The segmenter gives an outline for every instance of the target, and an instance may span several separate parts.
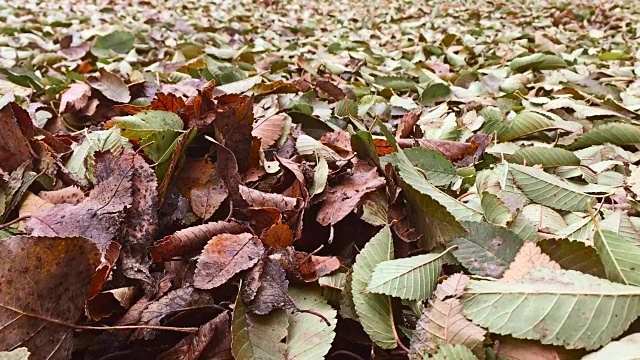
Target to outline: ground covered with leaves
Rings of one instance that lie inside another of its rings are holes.
[[[511,1],[277,1],[216,0],[116,1],[25,0],[0,3],[0,359],[446,359],[450,360],[499,359],[640,359],[640,69],[640,7],[632,1]]]

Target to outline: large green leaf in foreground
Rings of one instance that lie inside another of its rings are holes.
[[[256,315],[249,312],[240,295],[238,295],[232,319],[232,353],[235,359],[240,360],[251,360],[255,359],[274,360],[281,360],[285,359],[285,344],[280,342],[287,334],[287,315],[285,310],[277,309],[266,315]]]
[[[494,333],[509,335],[517,338],[538,340],[545,344],[560,345],[570,349],[578,348],[595,349],[607,343],[624,332],[640,313],[640,287],[619,284],[574,271],[557,270],[540,268],[522,280],[512,282],[471,280],[462,299],[465,317]]]
[[[365,331],[377,345],[385,349],[396,348],[398,340],[394,325],[394,320],[391,305],[391,298],[386,295],[367,293],[366,288],[370,280],[376,265],[392,259],[394,251],[391,231],[389,226],[385,227],[368,242],[357,257],[353,267],[352,288],[353,300],[356,312]]]

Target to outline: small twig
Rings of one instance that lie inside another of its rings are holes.
[[[0,303],[0,306],[7,309],[23,315],[60,325],[79,330],[120,330],[143,329],[147,329],[178,332],[194,334],[198,332],[198,328],[192,327],[187,328],[145,325],[133,325],[111,326],[88,326],[72,324],[61,320],[49,318],[38,314],[27,312]]]
[[[0,224],[0,229],[3,229],[12,225],[18,222],[31,218],[31,215],[24,215],[26,216],[22,216],[8,222],[4,224]]]
[[[331,325],[328,319],[323,315],[317,312],[312,310],[296,309],[295,308],[294,312],[303,313],[308,313],[316,316],[320,318],[325,322],[327,326],[329,326]]]

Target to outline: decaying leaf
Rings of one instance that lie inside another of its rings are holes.
[[[533,243],[527,241],[521,247],[509,267],[504,273],[501,279],[506,281],[522,279],[534,270],[542,267],[554,269],[560,269],[560,265],[549,258],[549,256],[543,253],[540,248]]]
[[[99,263],[99,253],[95,245],[86,239],[78,237],[24,237],[11,237],[0,242],[0,285],[2,289],[0,293],[0,321],[3,325],[0,329],[0,350],[9,350],[19,347],[26,347],[33,358],[70,359],[72,348],[73,329],[60,323],[76,324],[83,312],[83,307],[89,288],[92,273]]]
[[[264,253],[264,248],[261,241],[256,237],[248,233],[234,234],[222,234],[214,236],[207,244],[199,258],[196,273],[194,277],[194,284],[197,288],[206,289],[211,289],[220,286],[229,280],[233,275],[254,265]]]

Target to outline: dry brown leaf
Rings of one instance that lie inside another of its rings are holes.
[[[346,95],[345,94],[340,88],[329,81],[324,79],[320,79],[316,81],[316,85],[319,89],[323,91],[332,97],[333,99],[338,100],[344,99]]]
[[[336,151],[345,151],[352,152],[351,141],[351,137],[347,131],[341,130],[337,130],[332,132],[328,132],[323,135],[320,140],[323,144]]]
[[[239,234],[245,232],[248,228],[236,222],[219,221],[182,229],[171,235],[165,237],[150,247],[150,251],[153,261],[157,262],[169,260],[177,256],[191,254],[201,251],[202,249],[212,237],[221,234]]]
[[[76,205],[66,204],[57,205],[52,209],[34,214],[26,225],[27,230],[34,236],[62,236],[66,237],[83,236],[95,242],[100,250],[104,251],[108,245],[121,231],[126,209],[132,205],[133,199],[133,187],[132,180],[133,176],[131,156],[126,163],[120,161],[121,157],[117,157],[109,153],[95,155],[96,161],[95,170],[96,184],[89,196],[81,203]]]
[[[544,345],[537,341],[521,339],[516,339],[512,337],[499,335],[492,335],[494,342],[494,346],[496,350],[496,354],[509,360],[577,360],[583,357],[582,351],[570,350],[565,349],[559,346]]]
[[[71,358],[73,329],[69,327],[34,317],[38,316],[63,322],[75,324],[81,315],[93,272],[99,262],[100,256],[96,246],[86,239],[78,237],[69,238],[37,237],[18,236],[0,241],[0,325],[0,351],[20,347],[28,347],[32,359],[66,360]],[[21,311],[32,315],[21,315]]]
[[[236,158],[229,148],[216,143],[216,149],[217,157],[216,170],[226,186],[233,209],[242,212],[246,211],[250,206],[241,194],[239,187],[243,184],[238,169],[238,164]]]
[[[158,358],[160,360],[189,360],[206,359],[210,360],[215,359],[232,359],[231,352],[230,318],[228,312],[224,312],[200,327],[197,334],[193,334],[186,337],[178,343],[171,349],[161,354]]]
[[[252,207],[260,208],[269,207],[275,208],[282,212],[295,210],[300,205],[300,199],[289,197],[274,193],[267,193],[254,189],[249,188],[243,185],[239,185],[239,191],[244,200]]]
[[[273,145],[281,136],[284,129],[285,123],[285,116],[280,114],[276,114],[264,119],[258,121],[253,125],[252,135],[257,138],[261,139],[261,145],[262,149],[266,149]]]
[[[213,164],[208,157],[204,157],[200,158],[187,158],[179,172],[180,181],[177,185],[183,196],[188,197],[190,189],[198,185],[203,185],[213,177],[215,172]]]
[[[398,124],[396,134],[395,133],[396,138],[400,139],[409,137],[413,131],[414,127],[417,123],[422,113],[422,109],[418,108],[407,113],[403,115],[403,116]]]
[[[501,280],[505,281],[518,280],[526,276],[534,270],[541,267],[555,269],[561,269],[560,265],[551,259],[548,255],[544,254],[540,248],[532,242],[526,241],[521,247],[513,261],[505,272]]]
[[[87,300],[85,311],[88,318],[97,321],[110,316],[119,311],[125,310],[129,308],[137,292],[136,287],[123,287],[102,292]]]
[[[81,110],[87,103],[91,95],[91,88],[89,85],[82,83],[75,83],[70,85],[68,89],[62,93],[60,101],[59,113],[63,114],[67,112],[76,112]]]
[[[278,222],[265,231],[263,243],[269,247],[276,248],[285,247],[293,245],[294,239],[294,235],[291,229],[286,223]]]
[[[168,293],[157,301],[150,304],[142,311],[139,320],[139,324],[152,325],[160,325],[162,319],[169,315],[174,314],[188,308],[192,308],[213,305],[214,303],[213,299],[209,293],[189,287],[174,290]],[[132,338],[137,338],[152,339],[155,335],[156,331],[149,329],[137,329]]]
[[[216,139],[233,153],[236,159],[239,172],[243,173],[258,163],[259,155],[259,146],[255,148],[252,134],[254,117],[253,116],[253,96],[233,95],[223,95],[216,98],[217,102],[214,125],[216,129]]]
[[[288,309],[295,308],[295,305],[288,295],[288,286],[289,282],[286,278],[286,273],[278,261],[266,256],[264,260],[264,266],[260,275],[259,280],[260,284],[251,302],[247,303],[248,308],[255,314],[264,315],[269,313],[275,309]]]
[[[193,211],[196,215],[205,220],[210,218],[228,196],[228,192],[223,181],[217,177],[204,184],[193,188],[190,190],[191,206]]]
[[[455,162],[463,159],[469,156],[474,156],[479,144],[475,142],[470,143],[442,140],[419,138],[421,139],[398,139],[398,145],[402,148],[422,147],[439,152],[452,162]]]
[[[118,242],[112,241],[106,246],[106,250],[102,254],[101,263],[96,270],[92,278],[90,290],[87,296],[90,298],[98,294],[102,289],[105,283],[109,278],[113,269],[115,266],[120,254],[121,246]]]
[[[85,196],[81,189],[75,186],[70,186],[58,190],[48,191],[41,191],[38,196],[47,201],[54,204],[70,204],[74,205],[82,202],[85,198]]]
[[[462,291],[469,278],[462,274],[456,274],[447,279],[436,287],[435,297],[430,300],[417,324],[411,343],[409,358],[413,360],[423,359],[426,354],[434,354],[440,345],[447,344],[462,344],[468,347],[477,355],[484,354],[483,344],[487,331],[466,319],[463,313],[463,307],[458,297],[462,295]]]
[[[107,71],[102,67],[99,71],[99,77],[93,76],[87,77],[86,81],[90,86],[99,91],[107,98],[113,101],[121,103],[128,103],[131,99],[131,95],[129,89],[122,79],[116,75]]]
[[[362,196],[377,189],[385,184],[385,179],[377,174],[377,170],[364,161],[358,161],[355,166],[351,176],[346,176],[342,182],[326,190],[327,197],[322,204],[317,215],[317,220],[322,226],[333,225],[344,218],[355,209]]]
[[[333,272],[339,269],[341,265],[341,261],[335,256],[318,256],[312,255],[311,257],[308,253],[302,252],[295,252],[295,258],[297,267],[296,270],[299,277],[306,282],[313,282],[317,281],[319,277],[331,274]]]
[[[33,152],[29,143],[29,138],[25,137],[23,129],[26,126],[32,126],[28,113],[25,117],[16,112],[26,112],[13,102],[0,109],[0,146],[0,170],[9,173],[16,169],[26,161],[31,161]]]
[[[249,268],[255,264],[264,253],[264,248],[262,242],[256,237],[249,233],[244,233],[240,234],[223,234],[214,236],[207,244],[203,250],[197,262],[197,268],[194,277],[194,286],[203,289],[210,289],[215,288],[225,283],[234,275],[241,271]]]
[[[18,211],[19,213],[19,217],[26,217],[41,211],[45,211],[53,208],[55,205],[30,192],[26,192],[26,193],[21,203]]]

